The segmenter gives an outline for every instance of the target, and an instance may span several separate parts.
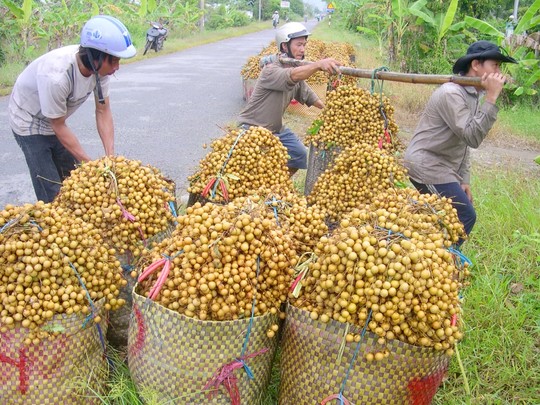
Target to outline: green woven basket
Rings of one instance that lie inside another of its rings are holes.
[[[349,374],[342,395],[353,404],[385,405],[396,404],[429,404],[436,392],[447,370],[449,359],[445,354],[431,349],[413,346],[397,340],[390,341],[385,345],[391,354],[381,361],[368,362],[364,356],[366,352],[375,352],[383,349],[377,342],[377,336],[368,331],[364,336],[356,358],[351,367],[351,360],[357,347],[356,342],[343,344],[346,333],[361,333],[361,328],[331,320],[327,325],[311,319],[309,312],[289,306],[284,331],[281,358],[281,381],[279,403],[283,405],[319,404],[332,395],[339,394],[348,370]],[[330,400],[328,404],[336,404],[335,400]]]
[[[210,400],[203,388],[219,368],[239,358],[249,324],[249,319],[233,321],[203,321],[190,318],[168,309],[138,294],[135,287],[133,295],[133,315],[130,321],[128,340],[128,361],[131,374],[140,393],[149,392],[161,402],[175,404],[231,404],[231,400],[227,391],[222,385]],[[272,362],[277,344],[277,338],[270,339],[265,335],[271,325],[278,322],[278,316],[269,314],[254,318],[245,355],[264,349],[269,351],[245,361],[254,376],[250,380],[245,370],[241,368],[234,371],[236,378],[242,404],[251,405],[258,404],[269,380]]]

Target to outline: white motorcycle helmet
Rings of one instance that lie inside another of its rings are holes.
[[[276,33],[276,42],[278,49],[279,53],[282,53],[281,45],[284,43],[288,43],[291,39],[302,37],[307,37],[312,34],[307,31],[306,27],[302,24],[297,22],[290,22],[283,25]],[[289,56],[291,56],[289,50],[288,52]]]
[[[98,15],[86,22],[81,32],[80,45],[86,48],[92,48],[113,56],[121,58],[130,58],[135,56],[136,50],[132,43],[130,35],[124,24],[117,19],[113,17],[105,15]]]

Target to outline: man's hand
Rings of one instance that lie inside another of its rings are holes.
[[[311,63],[301,66],[295,67],[291,72],[291,79],[296,82],[307,79],[311,76],[319,71],[323,71],[328,73],[333,74],[339,73],[339,69],[340,63],[336,60],[331,58],[327,58]]]
[[[471,203],[473,203],[473,198],[470,185],[468,184],[461,184],[461,187],[463,191],[464,191],[468,198]]]
[[[322,71],[326,72],[330,74],[335,74],[339,73],[339,66],[341,65],[340,62],[332,58],[325,58],[327,59],[323,59],[316,62],[315,63],[320,71]]]
[[[492,73],[488,74],[486,73],[481,77],[482,83],[481,81],[482,86],[486,91],[486,95],[485,100],[495,105],[497,99],[501,92],[503,88],[506,78],[503,74],[499,73]]]

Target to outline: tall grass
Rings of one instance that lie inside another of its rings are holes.
[[[464,292],[464,310],[465,336],[459,347],[465,370],[465,376],[461,375],[456,360],[452,363],[448,379],[436,397],[435,404],[527,404],[540,403],[540,323],[540,194],[540,178],[511,168],[494,171],[479,167],[473,183],[478,220],[470,241],[465,244],[464,251],[474,262],[471,284]],[[471,389],[470,397],[465,392],[464,378],[468,379]]]

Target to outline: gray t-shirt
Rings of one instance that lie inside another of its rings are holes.
[[[434,92],[428,102],[413,136],[405,152],[404,163],[409,172],[409,176],[416,182],[424,184],[442,184],[456,182],[470,184],[470,153],[469,148],[478,148],[496,120],[498,111],[497,105],[487,102],[480,104],[480,93],[473,87],[466,87],[453,83],[445,83]]]
[[[247,106],[240,112],[238,120],[240,124],[245,124],[264,127],[274,133],[278,133],[282,131],[283,127],[282,116],[293,98],[297,101],[310,107],[319,99],[315,92],[303,81],[296,82],[291,79],[291,75],[292,67],[285,67],[278,61],[265,65],[261,72]]]
[[[95,76],[85,77],[81,74],[77,64],[76,55],[79,45],[71,45],[54,50],[43,55],[35,60],[19,75],[12,91],[8,106],[10,126],[15,133],[22,136],[35,135],[55,135],[50,123],[50,119],[70,116],[85,102],[91,93],[95,91],[96,85]],[[103,77],[100,79],[104,98],[109,95],[109,77]]]

